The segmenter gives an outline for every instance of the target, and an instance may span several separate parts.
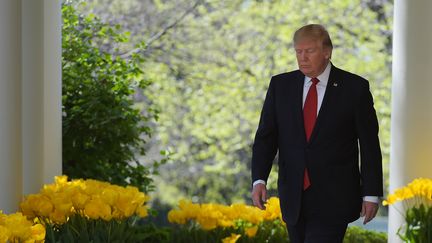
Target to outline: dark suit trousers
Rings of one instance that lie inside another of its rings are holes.
[[[322,216],[323,212],[318,212],[314,206],[317,202],[316,200],[312,200],[313,186],[312,184],[302,195],[302,206],[299,218],[299,220],[296,225],[287,225],[290,241],[290,243],[342,243],[347,227],[347,222],[334,222],[334,220],[330,220]],[[330,212],[333,209],[329,208]]]

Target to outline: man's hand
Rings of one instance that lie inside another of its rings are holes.
[[[372,220],[376,215],[378,210],[378,203],[363,201],[361,215],[359,216],[363,217],[364,215],[364,220],[363,224],[365,224]]]
[[[264,203],[266,200],[267,192],[265,184],[259,183],[255,185],[252,190],[252,196],[253,204],[259,208],[262,209],[264,209]]]

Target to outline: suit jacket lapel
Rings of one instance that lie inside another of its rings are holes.
[[[338,92],[338,88],[340,80],[338,80],[338,73],[337,68],[332,65],[326,89],[320,109],[317,118],[315,125],[310,138],[309,143],[312,143],[318,134],[322,121],[326,119],[329,109],[331,109],[333,101]]]

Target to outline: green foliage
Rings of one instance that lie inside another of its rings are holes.
[[[195,225],[191,225],[171,228],[170,238],[168,242],[179,243],[193,243],[197,242],[218,243],[224,238],[229,236],[232,234],[241,234],[242,236],[238,239],[237,243],[260,243],[264,242],[275,243],[289,243],[288,235],[285,226],[276,220],[277,221],[270,221],[261,223],[255,237],[249,237],[244,234],[244,230],[241,228],[223,228],[219,227],[210,231],[206,231]],[[387,243],[387,236],[385,233],[367,230],[354,226],[352,226],[347,229],[343,243]]]
[[[218,228],[211,231],[206,231],[196,226],[191,226],[187,228],[183,227],[172,227],[170,237],[168,242],[177,243],[186,243],[199,242],[216,243],[220,243],[222,239],[229,235],[232,230],[225,228]]]
[[[228,237],[232,234],[238,234],[242,236],[235,242],[240,243],[254,243],[271,242],[278,243],[289,242],[287,232],[285,226],[280,223],[280,222],[276,220],[274,221],[270,221],[264,222],[260,224],[257,233],[254,237],[249,237],[245,235],[243,227],[237,227],[225,228],[219,227],[215,229],[211,230],[204,230],[195,224],[190,224],[186,226],[177,227],[173,227],[170,237],[169,242],[178,243],[204,242],[209,243],[220,243],[224,238]]]
[[[198,6],[192,10],[193,2],[188,0],[171,1],[133,0],[129,1],[111,0],[109,5],[100,0],[91,0],[91,11],[105,13],[106,19],[123,25],[131,31],[134,42],[153,40],[145,50],[146,61],[143,66],[146,71],[145,77],[154,81],[145,92],[146,96],[158,106],[163,108],[153,141],[163,147],[170,147],[174,154],[171,161],[163,166],[163,174],[155,178],[158,189],[157,196],[161,201],[174,205],[181,198],[191,198],[195,202],[215,202],[227,204],[250,200],[250,170],[251,148],[266,90],[271,76],[281,72],[297,69],[291,38],[294,31],[301,26],[310,23],[321,23],[328,27],[335,46],[332,61],[337,66],[365,77],[370,80],[380,124],[380,133],[384,162],[384,171],[388,172],[390,117],[390,105],[392,1],[332,0],[325,3],[319,0],[303,1],[278,0],[274,1],[251,1],[239,0],[227,1],[197,0]],[[268,183],[273,195],[276,188],[276,172],[274,169]],[[181,19],[184,13],[190,13]]]
[[[424,204],[420,204],[420,206],[415,206],[407,210],[405,214],[405,223],[404,227],[400,228],[398,231],[398,236],[406,242],[432,242],[432,206],[425,206]]]
[[[71,178],[90,178],[107,181],[120,185],[130,184],[136,186],[142,191],[146,192],[152,189],[149,169],[140,164],[136,158],[136,154],[145,155],[144,145],[151,132],[148,122],[157,118],[157,111],[148,105],[143,112],[134,107],[133,94],[136,89],[146,89],[151,82],[142,78],[141,66],[143,61],[142,57],[135,54],[126,59],[110,53],[120,50],[117,46],[128,41],[127,35],[120,33],[120,26],[111,27],[92,15],[79,15],[71,4],[63,4],[62,10],[63,24],[62,33],[63,109],[63,172]]]
[[[95,220],[86,218],[77,214],[70,217],[70,218],[65,224],[59,225],[54,225],[46,224],[46,243],[73,243],[77,242],[88,243],[101,243],[110,242],[114,243],[131,242],[146,242],[153,243],[165,241],[168,237],[167,231],[156,227],[150,224],[140,225],[135,223],[135,219],[130,218],[122,221],[114,220],[106,221],[101,219]]]
[[[337,66],[359,74],[370,80],[381,127],[381,134],[385,163],[388,163],[390,107],[390,77],[389,54],[386,49],[387,37],[381,33],[390,27],[377,21],[374,12],[355,1],[346,1],[334,0],[324,5],[318,1],[209,1],[198,7],[193,17],[188,18],[167,37],[160,40],[158,44],[167,48],[154,50],[152,54],[158,59],[145,63],[146,69],[156,71],[147,73],[148,77],[155,81],[146,94],[158,105],[164,108],[157,131],[162,144],[171,147],[175,154],[157,184],[164,192],[172,191],[171,198],[167,198],[168,194],[160,195],[163,199],[175,201],[179,197],[194,198],[199,202],[207,201],[229,203],[249,200],[251,147],[264,97],[271,75],[297,68],[291,40],[293,31],[306,23],[317,22],[327,26],[334,40],[333,63]],[[274,170],[269,180],[269,186],[275,194],[276,184],[276,174]],[[173,182],[170,178],[178,178]]]
[[[387,236],[385,233],[376,231],[366,230],[356,226],[352,226],[348,228],[344,238],[344,243],[360,243],[358,242],[365,243],[387,243]]]
[[[279,220],[275,220],[271,221],[265,221],[260,224],[257,233],[254,237],[249,237],[245,235],[242,236],[237,242],[251,243],[270,242],[288,242],[288,234],[286,228],[286,226]]]

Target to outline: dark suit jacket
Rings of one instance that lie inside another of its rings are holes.
[[[312,197],[320,217],[339,222],[350,222],[357,219],[361,210],[362,196],[382,196],[383,192],[382,175],[382,160],[378,136],[378,124],[368,81],[361,77],[332,66],[326,90],[316,123],[309,142],[307,142],[303,124],[302,101],[304,81],[304,75],[298,70],[292,72],[280,74],[272,77],[266,96],[253,146],[252,165],[252,180],[267,180],[275,155],[279,151],[278,162],[279,166],[278,183],[278,189],[282,213],[284,221],[289,224],[295,224],[298,220],[301,204],[304,169],[307,166],[313,190]],[[359,150],[361,161],[359,164]]]

